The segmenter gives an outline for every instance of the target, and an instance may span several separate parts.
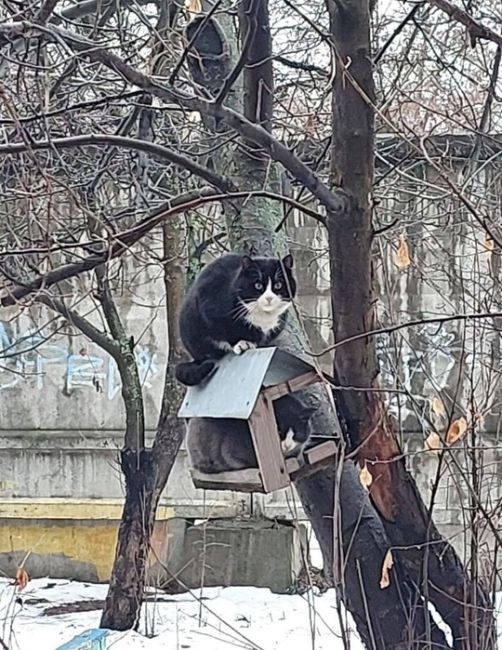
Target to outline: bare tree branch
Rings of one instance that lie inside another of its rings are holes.
[[[40,292],[37,296],[37,301],[55,311],[65,318],[69,323],[73,325],[92,341],[112,356],[117,361],[121,354],[119,346],[105,333],[99,330],[87,319],[79,314],[74,310],[67,306],[63,300],[52,295],[48,292]]]
[[[49,19],[55,8],[59,0],[45,0],[36,15],[36,21],[41,24],[45,24]]]
[[[125,148],[144,152],[162,160],[167,160],[172,163],[184,168],[203,179],[223,192],[231,192],[236,190],[234,183],[229,179],[225,178],[172,149],[150,141],[116,135],[100,134],[85,135],[57,138],[45,141],[33,141],[0,145],[0,155],[19,153],[30,150],[40,150],[53,148],[62,149],[82,146],[101,145],[107,145]]]
[[[133,245],[139,241],[154,228],[167,219],[186,211],[194,210],[203,205],[211,202],[256,197],[262,197],[294,204],[307,214],[315,215],[320,221],[324,220],[321,216],[291,199],[265,191],[246,191],[223,194],[218,194],[211,190],[207,191],[203,189],[178,196],[171,201],[169,208],[163,207],[158,209],[130,229],[116,234],[112,242],[103,252],[94,254],[81,261],[64,265],[18,287],[11,289],[6,289],[7,294],[0,299],[0,305],[5,306],[14,305],[17,301],[41,289],[47,288],[62,281],[79,275],[122,255]]]
[[[375,64],[378,63],[397,36],[402,32],[405,27],[414,17],[423,5],[422,3],[416,3],[410,11],[402,20],[384,44],[380,49],[375,56],[373,60]]]
[[[274,60],[283,65],[293,69],[301,70],[307,72],[313,72],[324,77],[330,76],[327,70],[313,64],[295,61],[283,56],[278,55],[274,57]]]
[[[502,312],[495,311],[493,312],[487,312],[459,314],[429,318],[417,319],[383,328],[374,329],[340,340],[336,343],[323,349],[321,352],[309,354],[314,357],[319,357],[344,345],[358,340],[372,337],[384,334],[389,334],[404,329],[421,325],[433,324],[437,324],[441,325],[448,322],[459,321],[466,321],[482,319],[489,319],[502,317]]]
[[[61,17],[68,20],[75,20],[84,16],[97,13],[99,7],[99,9],[102,14],[111,7],[113,7],[117,10],[121,7],[126,7],[133,4],[138,5],[145,5],[151,3],[156,4],[159,0],[85,0],[77,3],[75,5],[67,8],[60,12]]]
[[[470,37],[472,46],[476,44],[476,39],[492,41],[500,46],[502,43],[502,35],[476,20],[467,12],[462,9],[457,7],[447,0],[426,0],[430,4],[438,8],[466,27]]]
[[[0,34],[27,38],[38,37],[65,43],[72,49],[92,61],[100,62],[116,72],[124,79],[153,95],[168,101],[175,101],[188,109],[201,112],[222,120],[246,139],[253,141],[267,151],[272,159],[283,164],[295,178],[308,188],[315,197],[331,212],[337,212],[346,208],[346,198],[343,192],[334,193],[303,163],[285,146],[259,125],[253,124],[242,115],[233,110],[195,96],[172,90],[124,62],[120,57],[108,51],[105,47],[76,35],[66,30],[54,27],[44,27],[25,22],[15,22],[0,25]]]

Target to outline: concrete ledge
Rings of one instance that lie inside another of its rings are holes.
[[[120,521],[122,513],[123,499],[73,499],[53,497],[54,498],[26,498],[0,499],[0,518],[31,519],[89,519],[93,520],[100,519]],[[157,512],[157,520],[167,519],[173,516],[173,509],[167,506],[159,505]]]

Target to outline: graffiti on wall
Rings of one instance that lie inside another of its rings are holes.
[[[391,389],[396,386],[402,390],[407,391],[409,395],[389,393],[387,398],[390,410],[397,419],[403,420],[410,418],[427,422],[429,415],[431,402],[434,397],[447,394],[449,385],[459,368],[460,361],[467,368],[472,361],[471,340],[463,340],[458,331],[424,325],[416,333],[416,338],[412,343],[407,335],[402,337],[396,350],[387,336],[377,337],[376,345],[379,361],[381,386]],[[456,396],[460,400],[460,392]]]
[[[64,393],[70,396],[75,389],[90,389],[103,393],[112,401],[121,391],[121,381],[116,362],[106,352],[94,351],[90,354],[84,347],[74,353],[61,339],[48,338],[40,329],[34,328],[25,330],[20,337],[15,337],[4,323],[0,322],[0,390],[19,388],[29,382],[40,390],[46,389],[49,375],[57,374],[64,380]],[[135,353],[140,379],[143,387],[152,388],[152,380],[159,372],[157,361],[157,354],[145,346],[135,345]]]

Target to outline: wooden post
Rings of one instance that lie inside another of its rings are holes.
[[[257,458],[263,486],[264,492],[271,492],[286,487],[290,484],[290,479],[286,468],[281,446],[281,442],[277,428],[272,402],[260,393],[254,409],[249,420],[249,426]]]

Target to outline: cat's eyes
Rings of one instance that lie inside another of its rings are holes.
[[[280,281],[276,281],[273,286],[274,290],[279,290],[283,287],[283,283]]]
[[[263,289],[263,284],[260,282],[255,282],[254,284],[254,288],[259,291]]]

